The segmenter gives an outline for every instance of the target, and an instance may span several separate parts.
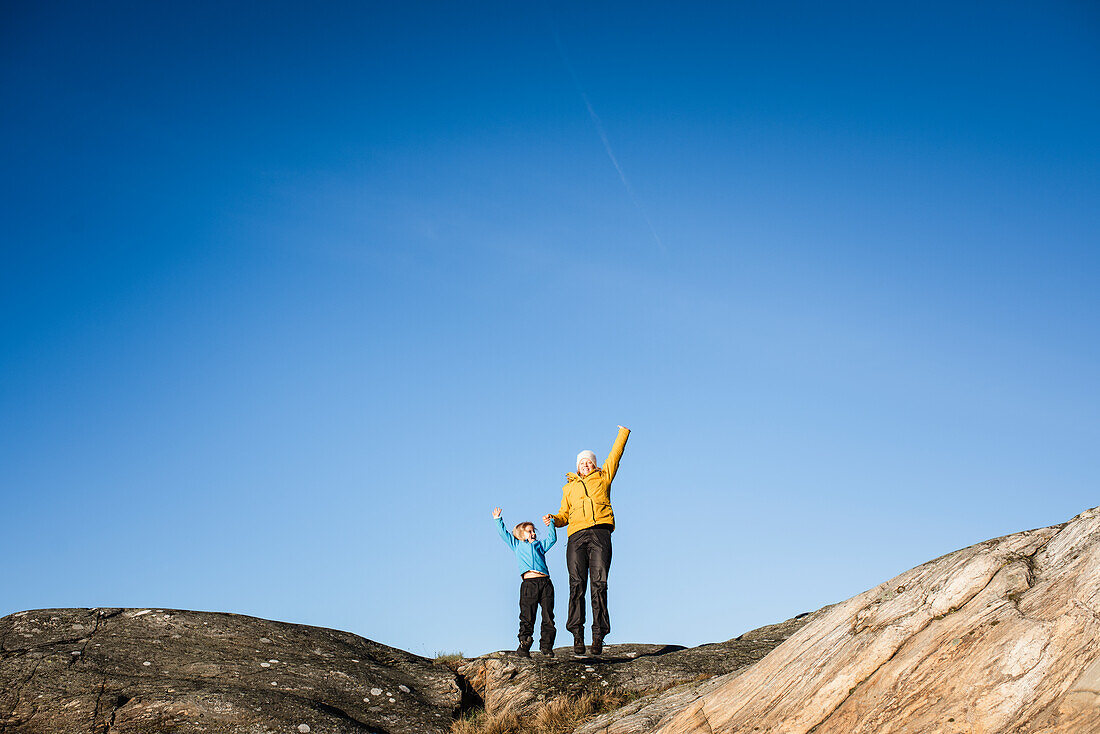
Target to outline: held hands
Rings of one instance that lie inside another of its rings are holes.
[[[544,525],[549,526],[553,520],[553,515],[549,514],[544,515],[542,519],[543,519]]]
[[[500,518],[502,513],[502,508],[498,507],[493,510],[492,515],[493,518],[496,519]]]

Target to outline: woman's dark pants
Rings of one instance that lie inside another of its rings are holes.
[[[540,633],[540,648],[545,651],[553,648],[556,632],[554,621],[554,587],[549,577],[524,578],[521,583],[519,605],[520,611],[519,618],[520,622],[518,639],[522,643],[529,644],[533,641],[532,637],[535,619],[540,603],[542,608],[542,623]]]
[[[591,579],[591,602],[593,614],[592,633],[593,639],[602,639],[611,630],[607,605],[607,580],[612,558],[611,528],[606,526],[595,526],[575,532],[569,536],[566,552],[566,558],[570,579],[570,592],[567,625],[567,629],[576,636],[583,636],[585,620],[585,591],[590,576]]]

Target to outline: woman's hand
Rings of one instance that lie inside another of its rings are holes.
[[[493,510],[492,516],[495,520],[500,518],[502,513],[502,508],[498,507]]]

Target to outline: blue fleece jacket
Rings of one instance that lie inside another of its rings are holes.
[[[548,529],[548,537],[544,540],[532,542],[518,540],[505,526],[502,518],[496,518],[499,533],[502,539],[514,551],[521,576],[528,571],[534,571],[549,575],[544,556],[556,542],[557,538],[555,526],[551,524]]]

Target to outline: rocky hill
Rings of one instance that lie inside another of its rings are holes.
[[[454,719],[471,710],[528,715],[555,697],[579,695],[590,690],[635,694],[715,676],[758,661],[807,621],[793,620],[727,642],[690,649],[675,645],[610,645],[600,659],[574,660],[568,648],[559,648],[556,658],[520,658],[513,653],[501,652],[445,665],[344,632],[230,614],[161,609],[47,609],[15,613],[0,621],[0,734],[147,734],[151,732],[259,734],[267,732],[326,732],[334,734],[426,734],[448,732]]]
[[[783,734],[889,734],[893,732],[939,733],[1090,734],[1100,732],[1100,508],[1094,508],[1062,525],[1023,532],[980,543],[917,567],[819,615],[758,664],[691,703],[656,729],[660,734],[753,732]]]
[[[160,609],[49,609],[23,612],[0,618],[0,734],[127,734],[211,732],[245,734],[272,732],[326,732],[336,734],[425,734],[448,732],[453,720],[471,709],[527,716],[552,699],[593,690],[635,695],[681,683],[697,682],[758,661],[807,621],[804,616],[727,642],[690,649],[675,645],[610,645],[600,659],[574,660],[568,648],[560,648],[553,659],[502,652],[445,665],[344,632],[230,614]]]
[[[540,732],[545,713],[561,703],[587,697],[601,701],[577,720],[576,734],[699,733],[845,734],[907,732],[934,734],[1100,734],[1100,507],[1059,525],[993,539],[936,559],[849,600],[724,642],[687,649],[676,645],[609,645],[601,659],[574,660],[565,647],[552,659],[495,653],[446,666],[348,633],[228,614],[155,609],[58,609],[21,612],[0,619],[0,734],[63,734],[331,732],[335,734],[443,734],[459,716],[459,731]]]
[[[20,612],[0,620],[0,734],[21,734],[195,732],[301,732],[425,734],[446,732],[463,705],[463,694],[452,671],[423,658],[345,632],[270,621],[240,615],[157,609],[55,609]]]

